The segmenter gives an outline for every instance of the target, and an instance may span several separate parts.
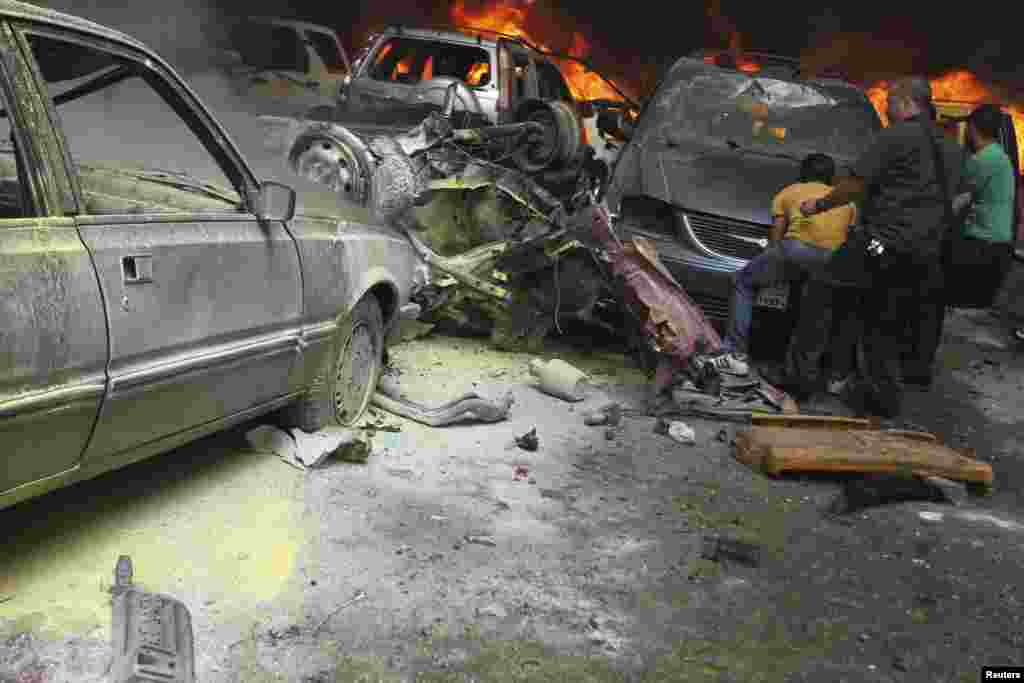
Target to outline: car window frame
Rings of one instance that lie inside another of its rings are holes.
[[[15,139],[15,163],[20,165],[29,186],[23,189],[33,205],[23,217],[0,218],[0,228],[9,223],[24,224],[25,219],[64,217],[64,203],[47,196],[46,186],[55,187],[52,182],[47,183],[49,165],[44,162],[38,146],[45,142],[27,133],[32,127],[27,124],[24,97],[19,95],[14,74],[25,65],[15,62],[14,51],[5,49],[9,44],[13,44],[13,35],[7,21],[0,28],[0,76],[0,106],[10,124],[10,130]]]
[[[366,77],[375,82],[393,85],[414,86],[421,84],[423,66],[430,53],[424,49],[429,42],[416,38],[398,34],[388,35],[374,51],[374,57],[367,66]],[[418,46],[415,54],[417,58],[414,63],[419,62],[418,68],[412,68],[410,72],[417,74],[417,79],[413,81],[400,81],[389,78],[379,78],[376,74],[377,58],[381,52],[390,41],[403,42]]]
[[[161,98],[170,95],[164,102],[175,113],[211,156],[240,197],[242,204],[236,212],[256,213],[253,208],[260,184],[223,128],[196,96],[167,65],[154,55],[117,41],[46,24],[29,21],[12,22],[12,27],[22,58],[32,76],[36,93],[43,106],[63,162],[59,171],[70,183],[76,206],[70,211],[65,207],[66,212],[81,216],[90,215],[79,175],[63,127],[62,119],[49,91],[28,39],[31,34],[66,42],[109,53],[135,62],[166,88],[166,93],[146,80]]]
[[[322,38],[326,43],[329,42],[337,52],[341,61],[341,65],[344,69],[344,74],[351,74],[352,70],[346,53],[337,36],[327,30],[320,30],[307,27],[302,30],[308,46],[311,48],[313,53],[327,71],[331,71],[331,67],[327,63],[317,46],[316,39],[318,37]]]
[[[544,79],[544,71],[548,69],[550,78],[556,84],[555,89],[558,93],[555,99],[571,105],[575,103],[575,99],[558,66],[545,59],[540,58],[536,60],[537,75],[538,81],[538,91],[542,88],[541,84]],[[542,99],[544,98],[543,93],[539,93]]]

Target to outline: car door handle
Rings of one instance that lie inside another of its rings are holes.
[[[122,270],[123,280],[125,284],[136,284],[152,282],[153,273],[152,256],[147,254],[133,255],[122,257]]]

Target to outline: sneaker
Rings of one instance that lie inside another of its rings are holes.
[[[724,352],[715,355],[702,357],[699,361],[701,365],[705,365],[709,364],[716,369],[720,373],[743,377],[749,374],[749,364],[745,355],[734,352]]]

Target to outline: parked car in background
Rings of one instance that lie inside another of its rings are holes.
[[[801,78],[796,61],[776,57],[759,72],[747,73],[753,58],[723,65],[702,56],[680,58],[663,79],[635,123],[613,118],[602,126],[628,140],[614,170],[607,197],[610,206],[619,214],[625,236],[638,235],[651,239],[668,269],[712,321],[722,325],[728,317],[733,274],[765,248],[772,220],[770,207],[774,194],[797,180],[800,161],[814,151],[831,155],[844,174],[882,126],[874,107],[861,88],[837,78]],[[779,340],[779,325],[792,321],[791,290],[768,288],[757,299],[752,344],[755,355],[767,350],[766,339]],[[770,325],[776,332],[758,338],[758,323]]]
[[[351,75],[351,65],[347,54],[336,32],[327,27],[297,20],[269,17],[249,17],[229,27],[227,41],[223,46],[237,53],[238,61],[230,70],[237,94],[260,103],[261,114],[297,115],[313,107],[334,102],[341,86]]]
[[[0,0],[0,109],[0,273],[0,508],[144,458],[252,417],[278,410],[284,422],[309,430],[357,420],[371,399],[381,367],[386,329],[408,300],[417,256],[405,237],[374,221],[367,210],[310,193],[299,198],[290,186],[258,179],[218,121],[162,58],[130,37],[88,21],[11,0]]]

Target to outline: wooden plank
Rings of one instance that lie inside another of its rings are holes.
[[[906,472],[926,476],[940,476],[949,479],[991,485],[993,481],[993,473],[990,465],[966,457],[947,447],[937,444],[890,436],[882,439],[873,447],[857,449],[836,448],[832,446],[769,446],[763,461],[763,469],[770,474],[777,475],[783,472],[824,472],[893,473]]]
[[[754,426],[790,427],[795,428],[825,428],[848,429],[852,428],[869,429],[877,425],[874,421],[866,419],[842,417],[838,416],[827,416],[792,414],[754,414],[751,419]]]

